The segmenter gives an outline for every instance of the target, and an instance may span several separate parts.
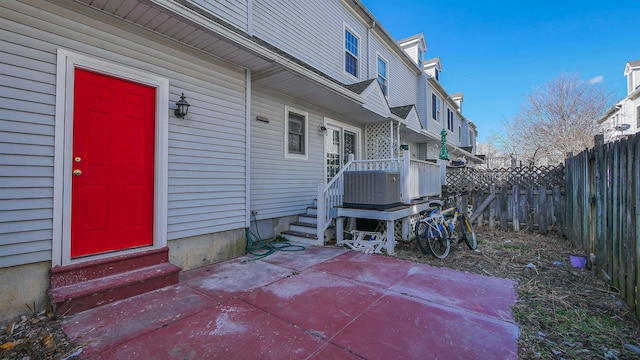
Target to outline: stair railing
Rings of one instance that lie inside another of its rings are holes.
[[[326,186],[322,183],[318,184],[317,207],[317,231],[318,245],[324,244],[324,240],[325,232],[330,225],[332,221],[330,213],[333,208],[344,205],[344,173],[347,171],[364,171],[368,170],[397,171],[403,174],[403,158],[366,160],[355,160],[353,155],[350,154],[347,162],[343,167]],[[403,178],[409,178],[401,175],[401,182]]]

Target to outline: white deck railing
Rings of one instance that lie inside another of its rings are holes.
[[[442,183],[440,174],[441,170],[441,166],[436,163],[421,161],[412,159],[409,166],[408,197],[409,199],[413,199],[431,196],[441,196],[441,191]]]
[[[379,170],[384,171],[396,171],[400,173],[401,198],[404,203],[409,203],[414,199],[430,196],[439,196],[441,192],[441,170],[439,164],[410,159],[409,151],[404,150],[402,158],[367,160],[354,160],[353,155],[349,155],[349,161],[345,165],[325,187],[322,183],[318,185],[317,209],[317,233],[319,245],[324,244],[324,233],[331,223],[330,209],[342,206],[344,201],[344,172],[351,171]]]

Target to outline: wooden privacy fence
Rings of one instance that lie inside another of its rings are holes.
[[[574,244],[583,250],[588,260],[615,288],[619,289],[621,295],[638,316],[640,316],[640,245],[638,239],[640,233],[640,133],[632,137],[604,145],[602,136],[596,136],[596,146],[575,156],[569,156],[566,160],[566,169],[567,223],[571,225],[567,227],[567,235]]]
[[[487,170],[479,170],[470,168],[450,169],[447,173],[447,181],[446,194],[454,194],[467,193],[462,198],[461,205],[465,208],[467,203],[472,204],[471,211],[471,219],[478,228],[487,227],[518,231],[525,229],[545,234],[550,231],[564,233],[564,165],[531,167],[522,167]]]

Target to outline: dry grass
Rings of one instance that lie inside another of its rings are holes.
[[[470,251],[464,243],[452,244],[451,254],[443,260],[421,253],[414,241],[399,244],[396,249],[399,258],[440,267],[446,267],[486,275],[517,280],[518,303],[513,308],[514,315],[521,330],[519,342],[519,358],[527,359],[640,359],[640,323],[624,301],[619,297],[617,292],[587,270],[571,267],[568,256],[578,254],[564,238],[537,235],[524,232],[516,233],[510,232],[490,231],[478,233],[478,251]]]

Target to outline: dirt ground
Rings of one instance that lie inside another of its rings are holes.
[[[519,232],[478,232],[478,251],[470,251],[464,243],[452,244],[451,254],[445,260],[422,254],[414,241],[396,245],[397,257],[414,262],[456,269],[486,275],[512,279],[517,281],[518,301],[513,310],[515,318],[520,327],[519,359],[640,359],[640,323],[625,302],[621,300],[616,291],[594,276],[590,270],[574,268],[570,265],[569,256],[578,254],[565,239]],[[70,342],[62,330],[59,322],[50,311],[34,311],[15,322],[0,324],[0,360],[54,359],[77,360],[81,346]]]
[[[478,231],[478,251],[470,251],[464,243],[452,244],[451,252],[446,259],[438,259],[430,255],[423,255],[414,241],[398,244],[397,257],[415,262],[486,275],[511,279],[517,282],[518,301],[513,310],[517,322],[521,330],[519,342],[519,359],[640,359],[640,322],[614,289],[610,288],[605,282],[594,276],[592,271],[571,266],[569,255],[580,255],[566,239],[550,236],[543,236],[522,232]]]

